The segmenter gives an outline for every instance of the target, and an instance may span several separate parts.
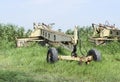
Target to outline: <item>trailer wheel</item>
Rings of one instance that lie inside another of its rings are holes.
[[[72,52],[71,55],[73,57],[77,57],[77,53],[76,52]]]
[[[87,56],[93,56],[93,60],[96,61],[100,61],[101,59],[101,55],[99,51],[95,49],[92,49],[88,51]]]
[[[58,59],[58,53],[56,49],[57,48],[50,48],[47,53],[47,58],[46,59],[48,63],[53,63],[57,61]]]

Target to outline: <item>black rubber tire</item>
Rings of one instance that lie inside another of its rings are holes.
[[[58,61],[58,53],[56,49],[57,48],[49,48],[48,52],[47,53],[47,58],[46,59],[48,63],[53,63],[57,61]]]
[[[93,60],[96,61],[100,61],[101,59],[101,54],[98,50],[94,49],[92,49],[88,51],[87,56],[93,56]]]
[[[73,52],[71,54],[72,57],[77,57],[77,53]]]

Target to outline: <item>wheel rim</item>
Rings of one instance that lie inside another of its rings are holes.
[[[48,53],[48,62],[51,62],[52,61],[52,57],[51,53]]]

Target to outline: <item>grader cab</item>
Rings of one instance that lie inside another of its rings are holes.
[[[120,40],[120,30],[119,29],[114,26],[116,25],[102,24],[92,24],[93,30],[93,34],[91,38],[90,37],[90,41],[96,44],[96,45],[105,44],[107,43],[105,42],[108,42],[116,40],[116,41],[119,40]]]

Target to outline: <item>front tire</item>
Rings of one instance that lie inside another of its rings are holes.
[[[57,48],[49,48],[48,52],[47,53],[47,58],[46,59],[48,63],[53,63],[57,61],[58,61],[58,53],[56,49]]]

